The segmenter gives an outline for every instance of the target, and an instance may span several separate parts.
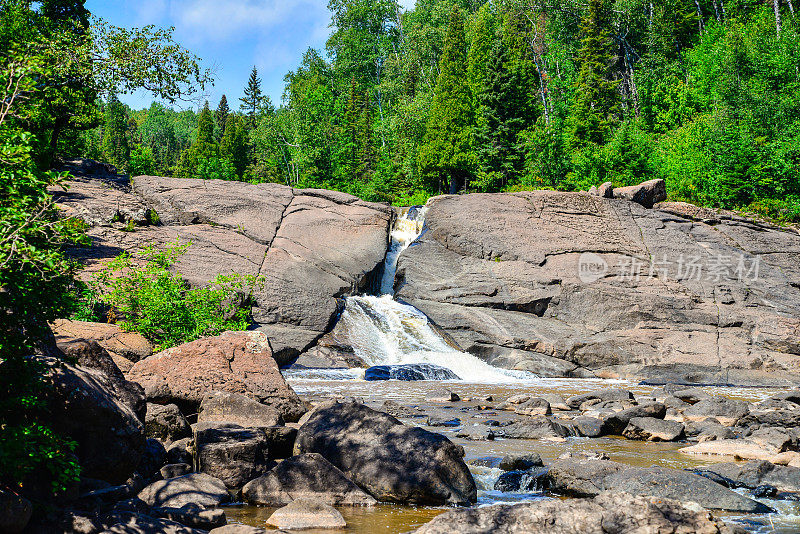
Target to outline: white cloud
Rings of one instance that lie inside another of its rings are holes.
[[[306,22],[320,17],[327,19],[328,15],[324,2],[308,0],[173,0],[170,10],[177,29],[182,34],[187,36],[194,35],[198,40],[224,42],[244,37],[254,30],[269,31],[283,25],[291,26],[301,21]]]

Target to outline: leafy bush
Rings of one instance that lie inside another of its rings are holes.
[[[229,330],[246,330],[250,324],[251,292],[262,280],[251,275],[219,275],[208,287],[190,288],[180,275],[170,270],[192,243],[180,244],[176,241],[174,245],[163,250],[148,246],[140,255],[146,264],[137,265],[130,253],[124,253],[111,262],[106,269],[97,274],[83,291],[83,306],[78,311],[85,317],[98,317],[105,307],[109,310],[107,316],[126,330],[138,332],[152,342],[158,351],[206,336],[213,336]]]

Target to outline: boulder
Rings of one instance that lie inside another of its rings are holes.
[[[633,394],[629,391],[621,389],[610,388],[577,395],[570,397],[566,400],[567,405],[572,409],[579,409],[585,402],[593,400],[606,401],[626,401],[633,400],[634,398]]]
[[[149,506],[180,508],[185,505],[192,504],[207,507],[213,507],[225,503],[230,502],[231,498],[223,481],[204,473],[193,473],[169,479],[156,481],[146,487],[137,496]]]
[[[340,513],[330,505],[307,499],[298,499],[275,511],[267,520],[267,524],[283,529],[295,530],[318,529],[340,529],[346,527],[346,522]]]
[[[15,494],[9,491],[0,489],[0,531],[9,534],[17,534],[23,531],[31,519],[33,510],[32,503],[23,497]]]
[[[534,397],[514,407],[514,412],[519,415],[533,416],[538,415],[550,415],[552,412],[550,404],[548,401],[542,398]]]
[[[680,452],[686,454],[720,456],[729,456],[734,459],[753,460],[767,460],[784,451],[781,447],[777,447],[764,441],[759,441],[748,438],[741,438],[739,439],[716,439],[712,441],[704,441],[692,446],[681,448]]]
[[[498,430],[499,434],[508,439],[558,439],[573,435],[568,427],[545,416],[534,416],[520,421],[516,421]]]
[[[129,379],[139,382],[158,382],[166,385],[170,402],[196,409],[208,393],[214,390],[243,394],[275,409],[288,421],[295,421],[306,411],[303,403],[283,378],[273,357],[267,336],[260,332],[226,332],[219,336],[204,338],[168,349],[136,363],[128,375]]]
[[[147,438],[145,447],[140,464],[137,468],[137,473],[143,477],[148,478],[157,473],[165,465],[167,456],[165,447],[161,442],[153,438]]]
[[[223,481],[228,488],[238,489],[251,480],[265,473],[273,465],[268,456],[268,444],[264,432],[257,428],[246,428],[228,423],[209,422],[211,423],[198,423],[195,428],[195,443],[198,471],[208,474]]]
[[[695,502],[706,508],[737,512],[756,513],[770,512],[770,508],[758,502],[740,495],[710,480],[688,472],[658,467],[645,468],[629,466],[611,461],[599,460],[558,460],[549,466],[547,477],[550,490],[564,495],[580,497],[594,496],[606,491],[622,492],[639,495],[667,499],[673,499],[683,502]]]
[[[428,380],[459,380],[460,378],[448,368],[430,364],[405,364],[401,365],[382,365],[369,367],[365,372],[364,379],[369,381],[382,380],[400,380],[405,381]]]
[[[207,531],[193,528],[185,526],[178,522],[167,519],[158,518],[148,515],[131,512],[112,512],[106,516],[104,522],[108,527],[102,532],[110,534],[151,534],[155,533],[164,534],[206,534]]]
[[[530,491],[542,491],[544,487],[545,477],[547,473],[548,469],[544,467],[534,467],[526,470],[520,470],[508,471],[500,475],[492,488],[496,491],[505,492]]]
[[[614,189],[611,182],[605,182],[598,187],[597,191],[597,195],[603,198],[614,198]]]
[[[663,419],[666,414],[666,406],[659,402],[646,402],[618,412],[604,418],[602,430],[603,434],[610,435],[621,435],[629,423],[632,418],[650,418]]]
[[[580,416],[570,420],[563,421],[564,425],[571,429],[571,433],[582,437],[595,438],[603,436],[603,422],[600,418],[585,416]]]
[[[538,453],[532,452],[521,455],[507,455],[500,460],[498,467],[504,471],[527,470],[533,467],[540,467],[544,465],[541,457]]]
[[[358,485],[380,501],[419,504],[470,504],[477,500],[475,483],[463,459],[464,450],[445,437],[417,427],[408,427],[392,416],[371,409],[359,403],[332,401],[319,406],[299,430],[295,444],[295,454],[318,452]]]
[[[70,344],[79,340],[95,341],[109,353],[114,358],[119,357],[132,362],[136,362],[153,354],[153,345],[143,336],[136,332],[127,332],[115,324],[79,321],[64,319],[58,319],[51,325],[57,343],[62,350]]]
[[[684,435],[684,425],[676,421],[671,421],[649,417],[634,417],[629,420],[627,427],[623,430],[622,435],[626,438],[631,440],[654,441],[674,441],[683,439]]]
[[[265,474],[247,483],[242,490],[243,498],[247,503],[270,506],[281,506],[298,499],[306,499],[331,505],[371,505],[376,503],[375,499],[363,491],[350,480],[337,468],[318,453],[307,453],[285,459]]]
[[[575,193],[532,191],[506,194],[443,195],[430,200],[425,220],[426,232],[399,255],[395,297],[421,310],[463,349],[490,363],[509,361],[515,367],[544,358],[563,363],[561,377],[587,371],[601,378],[623,378],[654,383],[759,385],[795,387],[800,378],[796,365],[797,329],[800,324],[800,234],[732,214],[716,215],[716,222],[697,221],[694,214],[659,205],[649,210],[634,202]]]
[[[53,358],[40,358],[46,369],[43,380],[49,385],[46,389],[50,410],[47,423],[53,431],[76,442],[78,446],[76,450],[84,476],[101,479],[113,483],[122,483],[132,474],[141,460],[145,445],[144,426],[131,407],[118,396],[114,380],[101,371],[71,365]]]
[[[239,524],[230,524],[225,526],[216,528],[209,531],[209,534],[274,534],[277,532],[271,529],[267,530],[251,526]]]
[[[217,527],[223,526],[228,522],[224,510],[217,508],[209,509],[193,504],[187,504],[179,508],[167,507],[155,507],[151,508],[150,512],[153,516],[174,521],[186,526],[207,530]]]
[[[740,534],[744,531],[715,519],[706,512],[700,512],[688,509],[680,501],[630,495],[622,493],[604,493],[592,499],[550,500],[509,505],[503,504],[473,508],[452,510],[438,516],[415,531],[415,534],[487,534],[491,532],[501,532],[505,534],[585,534],[589,533],[618,534],[672,533],[681,534]]]
[[[283,420],[279,411],[274,407],[262,404],[244,395],[225,391],[212,391],[205,396],[200,405],[198,417],[198,423],[211,422],[227,422],[245,427],[253,427],[257,428],[283,425]]]
[[[728,426],[733,426],[741,419],[749,414],[749,407],[746,402],[730,399],[723,397],[714,397],[709,399],[701,400],[684,411],[684,417],[690,421],[701,421],[709,417],[713,417],[721,424]]]
[[[713,464],[696,469],[692,472],[702,476],[720,477],[730,482],[730,487],[743,487],[752,489],[766,485],[772,486],[781,492],[791,492],[796,493],[800,492],[800,468],[788,466],[776,465],[767,461],[749,461],[747,462],[729,462]]]
[[[662,179],[653,179],[634,186],[615,188],[613,191],[613,197],[635,202],[649,209],[657,203],[667,199],[665,181]]]
[[[144,421],[146,413],[146,402],[143,388],[138,384],[128,381],[108,352],[94,340],[76,340],[68,344],[58,345],[70,361],[74,361],[80,366],[87,369],[95,369],[107,375],[107,382],[113,390],[114,394],[136,414],[140,421]]]
[[[186,463],[171,463],[163,466],[160,470],[160,474],[163,479],[173,478],[185,475],[190,473],[193,471],[192,466]]]
[[[163,405],[147,403],[147,411],[145,419],[145,432],[148,437],[156,438],[166,442],[171,442],[191,436],[191,429],[186,419],[181,412],[177,405],[173,404]]]
[[[192,438],[183,438],[170,444],[167,448],[167,456],[166,461],[169,463],[180,463],[193,464],[193,456],[194,444]]]

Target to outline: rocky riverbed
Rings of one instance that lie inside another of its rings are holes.
[[[147,339],[111,324],[57,320],[49,355],[36,355],[49,370],[53,429],[77,442],[82,481],[42,508],[35,487],[25,496],[1,490],[0,527],[11,532],[81,532],[258,533],[264,529],[335,528],[353,532],[527,532],[558,533],[611,532],[800,532],[800,302],[800,237],[796,230],[664,200],[663,183],[653,182],[615,192],[608,185],[587,193],[536,192],[436,197],[423,209],[399,210],[339,193],[266,184],[136,177],[131,182],[90,161],[71,162],[76,179],[56,197],[61,209],[86,221],[93,246],[71,252],[87,265],[86,276],[120,252],[192,240],[176,269],[190,284],[201,285],[221,273],[261,274],[267,282],[253,294],[252,329],[193,341],[155,354]]]

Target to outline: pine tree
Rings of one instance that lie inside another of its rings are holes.
[[[618,83],[611,78],[611,70],[614,58],[611,34],[611,11],[608,0],[588,0],[588,7],[581,24],[582,40],[578,56],[579,70],[576,85],[576,95],[569,124],[570,143],[575,149],[589,143],[602,144],[612,124],[616,119],[619,112],[619,94],[617,89]]]
[[[452,8],[439,67],[440,71],[437,81],[423,142],[419,149],[418,162],[421,171],[428,179],[433,181],[433,187],[441,192],[443,184],[449,183],[450,193],[456,193],[464,187],[475,165],[475,156],[472,149],[472,128],[474,121],[474,114],[472,104],[472,94],[466,74],[466,48],[463,17],[460,9],[457,5]]]
[[[225,129],[225,133],[220,143],[220,157],[228,159],[234,167],[238,178],[242,178],[248,162],[247,153],[246,133],[242,117],[233,115],[229,115]]]
[[[358,130],[360,134],[360,138],[358,160],[358,170],[357,175],[362,182],[369,182],[373,177],[376,169],[377,159],[377,154],[375,148],[373,134],[373,115],[371,107],[366,103],[362,107]]]
[[[223,138],[228,118],[230,111],[227,100],[226,95],[223,94],[216,110],[214,116],[218,138]]]
[[[130,149],[127,137],[128,121],[124,105],[119,101],[115,95],[111,95],[105,109],[103,133],[101,148],[102,158],[107,162],[112,164],[122,171],[127,170],[130,154]]]
[[[508,61],[507,50],[501,39],[496,39],[492,48],[487,67],[486,82],[480,98],[482,117],[476,136],[477,150],[481,164],[481,189],[488,191],[496,191],[518,179],[524,164],[519,134],[529,123],[528,100],[524,84],[518,69]]]
[[[244,90],[244,97],[240,98],[241,103],[241,109],[243,113],[247,114],[250,119],[251,126],[255,126],[255,118],[259,108],[262,103],[264,97],[261,88],[261,80],[258,75],[255,65],[251,72],[247,85]]]
[[[190,147],[183,151],[175,171],[177,176],[182,177],[190,178],[196,176],[198,163],[202,159],[206,159],[218,156],[218,146],[214,139],[214,120],[207,101],[206,100],[203,110],[199,113],[195,138]]]
[[[362,106],[362,99],[354,76],[352,77],[346,104],[342,127],[342,131],[340,165],[341,171],[339,173],[345,181],[351,180],[357,174],[359,165],[359,149],[360,145],[359,134],[359,122]]]

